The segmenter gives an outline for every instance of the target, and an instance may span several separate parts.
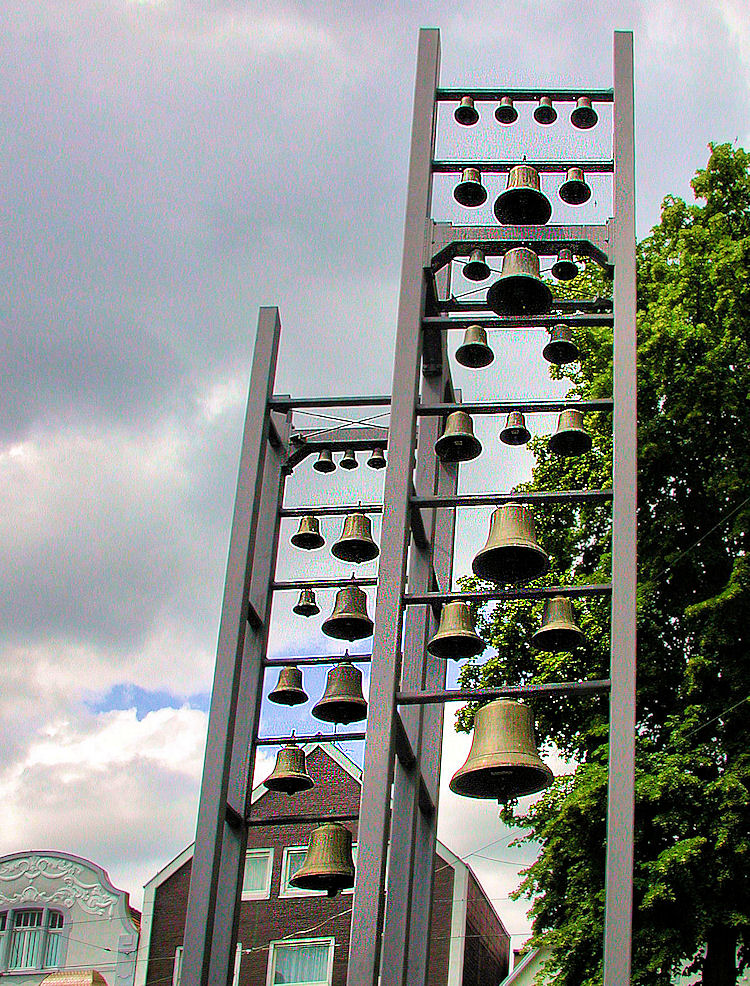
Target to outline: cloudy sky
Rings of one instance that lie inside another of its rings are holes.
[[[665,194],[689,195],[689,178],[706,161],[709,140],[749,143],[750,19],[743,0],[620,0],[616,3],[575,0],[404,3],[258,2],[247,0],[5,0],[0,11],[0,95],[4,124],[0,152],[2,372],[0,418],[2,729],[0,733],[0,852],[53,847],[95,859],[140,903],[142,883],[192,839],[242,419],[258,305],[279,304],[285,329],[276,391],[300,395],[389,391],[417,31],[421,25],[442,28],[444,85],[611,85],[611,31],[627,27],[635,32],[637,71],[638,229],[647,234]],[[511,932],[524,932],[523,905],[508,905],[505,875],[523,854],[509,847],[491,806],[459,806],[443,800],[442,839],[460,855],[501,840],[472,856]],[[502,357],[482,380],[509,397],[554,390],[543,368],[531,379]],[[290,622],[288,598],[277,606],[273,645],[280,654],[322,646],[316,630]],[[312,474],[307,464],[291,492],[299,503],[345,490]],[[524,456],[498,461],[498,484],[505,489],[529,466]],[[463,736],[448,745],[445,773],[449,776],[467,752]],[[377,475],[360,468],[355,483],[363,498],[377,493]],[[608,198],[602,186],[586,215],[605,218]],[[436,191],[446,219],[460,219],[442,185]],[[524,151],[538,152],[539,135],[521,127]],[[459,563],[477,549],[461,539]],[[294,573],[294,557],[285,553],[281,566]],[[465,489],[482,477],[466,469]],[[592,156],[605,150],[592,131]],[[440,132],[452,149],[449,120]],[[557,131],[570,148],[570,127]]]

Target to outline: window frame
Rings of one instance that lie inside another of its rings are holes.
[[[285,846],[282,856],[279,890],[279,899],[285,899],[303,897],[326,897],[326,892],[293,887],[289,883],[291,875],[288,874],[288,863],[291,853],[308,850],[306,845]],[[352,853],[355,869],[355,879],[358,854],[358,842],[353,842],[352,847]],[[352,895],[355,887],[341,890],[341,894]]]
[[[5,919],[5,927],[0,932],[0,971],[5,975],[22,975],[38,972],[46,973],[63,968],[66,962],[68,938],[67,911],[56,907],[27,905],[8,909],[0,913]],[[35,965],[11,966],[10,962],[13,946],[14,932],[24,930],[15,928],[17,916],[26,913],[41,913],[41,922],[35,930],[41,932],[37,948],[37,961]],[[52,935],[57,939],[55,962],[51,964],[44,963]],[[60,919],[59,927],[51,927],[52,920]]]
[[[246,850],[242,881],[243,881],[243,887],[241,891],[241,901],[264,900],[270,898],[275,852],[273,848],[264,848],[252,848]],[[267,865],[264,885],[262,890],[258,891],[246,891],[244,888],[244,866],[246,866],[247,858],[251,856],[259,857],[262,854],[266,855]]]
[[[269,942],[269,954],[266,981],[266,986],[274,986],[276,963],[277,948],[316,945],[328,945],[328,955],[326,969],[326,977],[324,986],[332,986],[333,965],[335,952],[335,937],[316,937],[314,938],[306,938],[284,939]],[[308,983],[303,986],[320,986],[324,982],[319,980],[314,983]],[[289,984],[289,986],[299,986],[299,984]]]

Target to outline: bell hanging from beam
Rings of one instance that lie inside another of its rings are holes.
[[[518,118],[518,113],[514,106],[512,98],[504,95],[495,111],[495,117],[497,121],[505,125],[509,125],[515,122]]]
[[[302,616],[308,618],[320,613],[320,609],[317,603],[314,590],[310,588],[305,588],[301,590],[299,598],[292,610],[296,615]]]
[[[351,641],[368,637],[372,635],[374,626],[367,613],[367,597],[364,591],[352,583],[342,588],[337,592],[333,612],[322,624],[322,632],[335,639],[342,639]]]
[[[552,771],[539,757],[535,739],[531,711],[529,707],[513,700],[500,699],[480,707],[475,714],[472,743],[466,763],[452,776],[449,787],[456,794],[471,798],[494,799],[502,803],[547,789],[553,781]]]
[[[580,356],[580,350],[573,340],[573,331],[571,327],[563,323],[553,326],[549,331],[550,338],[543,350],[542,356],[549,362],[558,365],[562,365],[577,360]]]
[[[304,791],[312,789],[316,784],[307,772],[304,750],[293,744],[289,744],[279,750],[273,772],[262,782],[269,791],[276,791],[292,795]]]
[[[308,699],[308,695],[302,687],[302,673],[298,667],[292,665],[281,668],[276,687],[268,694],[268,699],[277,704],[292,706],[305,703]]]
[[[552,305],[552,293],[549,287],[540,277],[539,256],[527,247],[518,247],[509,250],[503,257],[500,278],[490,286],[487,296],[488,307],[499,315],[542,315],[548,313]]]
[[[352,834],[346,827],[337,822],[326,822],[312,830],[304,861],[289,880],[290,885],[300,889],[326,892],[329,897],[334,896],[340,891],[354,886],[355,871],[352,853]]]
[[[360,563],[371,560],[377,557],[379,553],[379,549],[372,537],[371,530],[371,522],[368,516],[361,513],[351,513],[345,519],[342,534],[339,540],[332,546],[331,551],[334,557],[347,562]]]
[[[482,446],[480,442],[473,433],[473,424],[470,415],[463,411],[454,411],[448,415],[444,431],[442,435],[435,444],[435,452],[442,462],[453,463],[473,460],[481,454]]]
[[[427,651],[437,658],[458,660],[474,657],[485,649],[485,643],[476,633],[470,607],[467,603],[461,600],[455,600],[445,604],[441,610],[438,630],[427,644]]]
[[[545,225],[552,215],[552,206],[547,197],[541,192],[539,172],[530,165],[523,164],[513,167],[509,173],[506,189],[499,195],[494,204],[494,213],[499,222],[506,225]]]
[[[306,550],[312,550],[323,546],[325,541],[320,532],[318,518],[313,515],[306,515],[301,518],[297,532],[290,539],[291,543],[297,547]]]
[[[350,449],[345,451],[340,463],[341,468],[348,470],[353,470],[358,468],[358,463],[355,451]]]
[[[454,189],[453,195],[456,201],[462,205],[473,208],[481,206],[487,200],[487,192],[481,182],[481,174],[478,168],[467,168],[462,171],[461,181]]]
[[[477,324],[466,327],[463,342],[456,350],[456,359],[462,365],[469,368],[482,368],[491,364],[494,360],[494,353],[488,344],[486,330],[481,326]]]
[[[570,118],[572,125],[579,129],[589,129],[595,126],[598,121],[598,116],[596,112],[593,108],[591,99],[587,96],[579,96],[576,101],[576,106],[572,112]]]
[[[545,600],[541,627],[533,635],[531,639],[532,646],[539,650],[550,652],[571,651],[583,642],[584,636],[580,628],[575,624],[572,603],[567,597],[555,596]]]
[[[348,661],[344,660],[328,672],[326,687],[323,695],[311,712],[318,720],[346,725],[366,719],[367,715],[367,703],[362,692],[362,672]]]
[[[561,199],[568,204],[573,205],[580,205],[586,202],[591,196],[591,188],[586,182],[583,170],[576,167],[567,169],[566,178],[559,190],[559,194]]]
[[[549,125],[555,122],[557,118],[557,113],[549,96],[540,97],[538,105],[534,112],[534,119],[539,123],[545,125]]]
[[[592,448],[592,438],[585,430],[583,426],[583,414],[579,409],[567,408],[559,414],[557,432],[549,438],[549,446],[552,452],[560,456],[569,457],[577,456],[587,453]]]
[[[551,269],[551,273],[557,280],[566,282],[574,279],[580,271],[574,257],[572,250],[563,247],[558,253],[557,258]]]
[[[457,108],[454,110],[454,118],[460,125],[467,126],[471,126],[477,123],[479,119],[479,114],[475,107],[473,98],[467,95],[462,97]]]
[[[522,584],[541,577],[549,571],[550,564],[548,554],[536,543],[533,519],[530,511],[521,504],[510,502],[498,507],[492,514],[488,539],[485,545],[474,558],[472,565],[473,572],[481,578],[500,584]]]
[[[325,449],[319,453],[317,461],[313,464],[313,468],[318,472],[326,474],[334,472],[337,467],[333,461],[331,450]]]
[[[376,447],[366,461],[366,465],[372,469],[377,470],[385,468],[387,463],[385,457],[383,447]]]
[[[523,413],[518,411],[511,411],[507,416],[506,423],[499,435],[500,440],[507,445],[515,446],[519,446],[527,444],[531,437],[530,433],[526,427],[525,420]]]
[[[486,262],[484,252],[478,248],[471,251],[469,259],[463,266],[463,276],[469,280],[476,282],[482,281],[488,278],[491,272],[490,268]]]

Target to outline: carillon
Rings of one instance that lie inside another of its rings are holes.
[[[500,223],[508,225],[545,225],[552,215],[552,206],[547,196],[542,193],[539,172],[530,165],[521,164],[513,167],[509,173],[505,191],[498,196],[493,207],[495,215]]]
[[[332,638],[353,641],[371,636],[373,632],[373,623],[367,612],[367,597],[364,591],[352,583],[342,588],[337,592],[333,612],[322,624],[322,632]]]
[[[507,96],[503,96],[495,111],[495,117],[497,121],[505,125],[509,125],[515,122],[518,118],[518,113],[514,106],[513,99]]]
[[[318,720],[347,725],[367,718],[367,704],[362,692],[362,672],[345,659],[328,672],[326,688],[323,695],[313,708],[312,713]]]
[[[476,633],[470,606],[464,601],[456,600],[443,605],[441,612],[438,631],[427,644],[428,652],[438,658],[458,660],[474,657],[485,649],[485,643]]]
[[[475,459],[481,454],[482,448],[480,441],[474,436],[472,419],[468,413],[458,410],[448,415],[443,435],[438,439],[435,445],[435,452],[443,462],[462,462]]]
[[[376,558],[380,552],[372,537],[370,518],[362,513],[357,512],[348,515],[345,519],[341,538],[331,547],[331,552],[337,559],[358,564]]]
[[[276,791],[292,795],[303,791],[312,789],[315,785],[307,771],[304,751],[294,744],[290,744],[279,749],[273,772],[262,782],[269,791]]]
[[[326,543],[320,532],[318,518],[313,515],[306,515],[301,518],[297,532],[290,537],[290,542],[297,547],[306,550],[313,550],[321,547]]]
[[[575,278],[580,271],[574,257],[572,250],[564,248],[558,252],[556,260],[551,269],[551,273],[557,280],[564,281],[569,281]]]
[[[462,365],[469,368],[482,368],[491,364],[494,360],[494,354],[488,343],[486,330],[477,323],[466,328],[463,341],[456,351],[456,359]]]
[[[580,168],[575,167],[567,169],[566,178],[559,190],[559,195],[562,200],[568,204],[573,205],[580,205],[588,201],[591,196],[591,188],[586,182],[583,170]]]
[[[456,201],[463,206],[475,208],[480,206],[487,200],[487,192],[481,182],[481,174],[479,169],[470,167],[463,170],[461,181],[454,189],[453,195]]]
[[[475,107],[473,98],[468,95],[462,97],[457,108],[454,110],[454,117],[457,122],[464,126],[471,126],[477,123],[479,119],[479,114]]]
[[[476,282],[485,280],[489,277],[491,272],[490,268],[486,262],[484,251],[478,248],[471,251],[468,261],[463,265],[463,276],[469,280]]]
[[[302,673],[298,667],[291,665],[289,666],[281,667],[276,687],[268,694],[268,699],[277,704],[292,706],[307,703],[308,697],[302,686]]]
[[[553,123],[557,120],[557,113],[549,96],[542,96],[539,100],[538,105],[534,112],[534,119],[539,123],[543,125],[549,125]]]
[[[508,445],[515,446],[519,446],[527,444],[531,437],[530,433],[526,427],[525,420],[523,413],[518,411],[512,411],[508,413],[505,426],[500,433],[499,437],[502,442]]]
[[[376,470],[380,470],[386,467],[386,459],[384,453],[384,449],[381,447],[376,447],[366,461],[366,465],[372,469]]]
[[[346,827],[336,822],[327,822],[317,827],[312,831],[303,863],[289,880],[291,886],[304,890],[323,891],[330,897],[335,896],[339,891],[353,887],[355,874],[352,852],[352,834]]]
[[[550,363],[561,365],[577,360],[580,356],[580,350],[573,340],[573,329],[568,325],[560,323],[552,327],[548,332],[550,337],[543,350],[542,356]]]
[[[313,464],[313,468],[318,472],[326,474],[334,472],[337,467],[333,461],[332,454],[330,450],[325,449],[320,452],[317,461]]]
[[[583,642],[584,636],[580,628],[575,624],[572,603],[567,597],[555,596],[545,601],[541,627],[534,634],[531,639],[532,646],[539,650],[551,652],[571,651]]]
[[[500,277],[490,286],[487,296],[487,306],[499,315],[542,315],[548,313],[552,305],[552,291],[540,276],[539,256],[532,250],[525,247],[517,247],[509,250],[503,257]]]
[[[587,96],[579,96],[576,101],[576,105],[570,116],[571,123],[578,129],[589,129],[595,126],[598,121],[598,116],[592,105],[591,99]]]
[[[488,539],[485,545],[474,558],[471,568],[478,577],[500,584],[523,584],[545,575],[549,570],[550,564],[548,555],[536,542],[533,519],[529,510],[520,504],[511,502],[498,507],[492,514]]]
[[[292,611],[297,615],[308,618],[316,615],[320,613],[320,609],[317,603],[314,590],[310,588],[305,588],[301,590],[299,598]]]
[[[340,463],[341,468],[348,470],[353,470],[358,468],[358,463],[355,451],[350,449],[345,451],[345,452]]]
[[[568,408],[561,412],[558,419],[558,424],[556,433],[550,437],[549,444],[551,451],[560,456],[571,457],[587,453],[592,448],[592,438],[585,430],[583,426],[583,414],[579,409]]]

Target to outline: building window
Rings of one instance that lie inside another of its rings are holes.
[[[64,920],[62,912],[53,910],[30,909],[12,912],[10,943],[8,952],[7,969],[14,970],[57,967],[61,961],[62,943],[62,936]],[[0,935],[6,931],[7,914],[3,914],[0,920]]]
[[[252,849],[247,851],[243,876],[242,895],[242,900],[265,899],[270,896],[270,891],[273,863],[273,849]]]
[[[60,960],[63,922],[63,917],[62,913],[55,911],[48,911],[47,932],[44,948],[44,953],[42,965],[46,968],[58,966]]]
[[[279,897],[314,896],[325,896],[325,891],[304,890],[290,885],[290,880],[304,861],[307,846],[285,847],[283,855]],[[356,870],[358,844],[354,843],[352,847],[352,855]],[[341,892],[349,894],[353,893],[353,888]]]
[[[271,942],[269,948],[269,965],[267,986],[331,986],[334,949],[334,938]]]

